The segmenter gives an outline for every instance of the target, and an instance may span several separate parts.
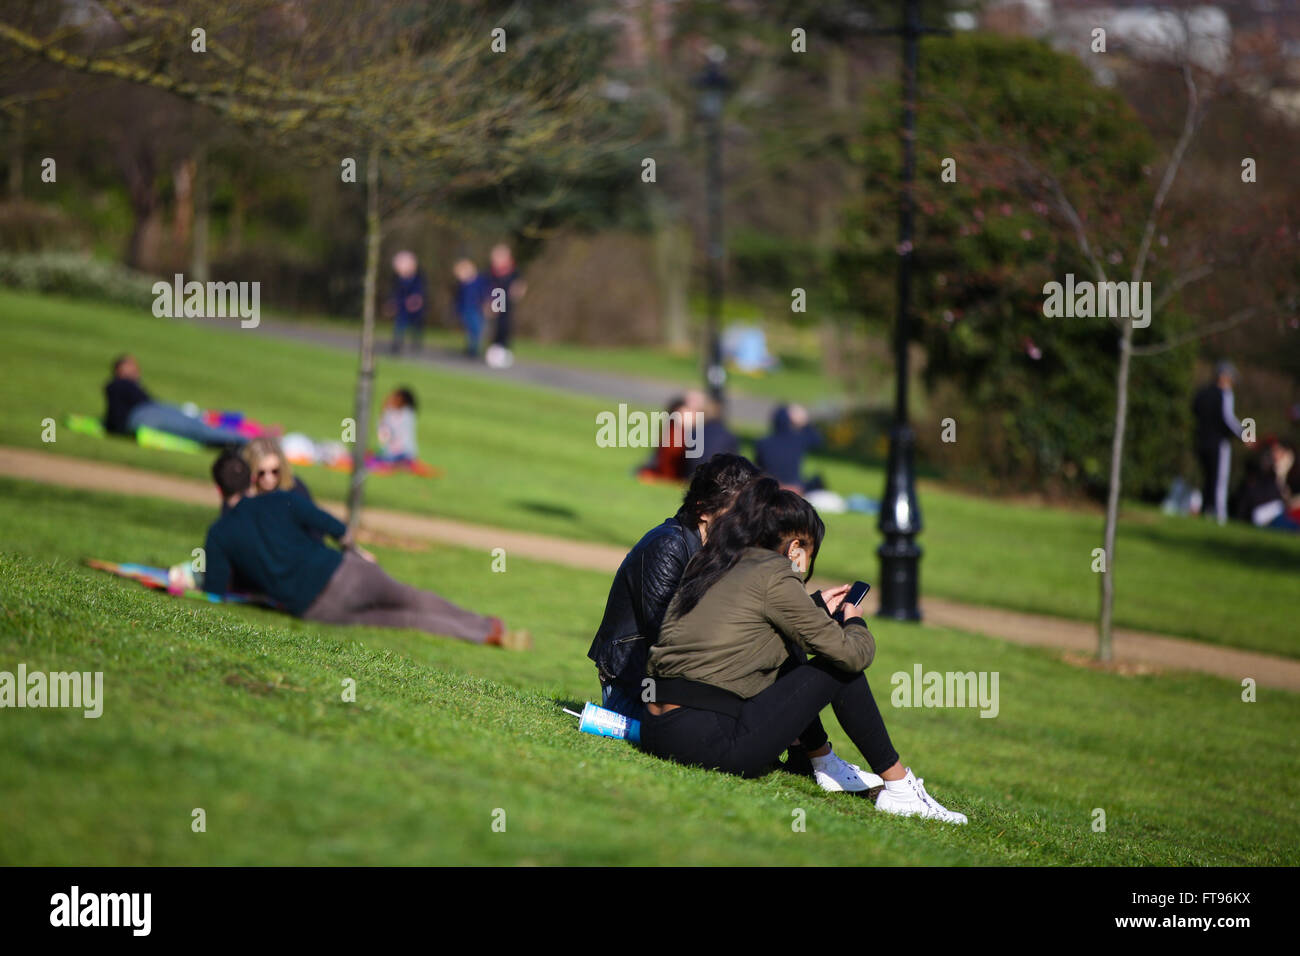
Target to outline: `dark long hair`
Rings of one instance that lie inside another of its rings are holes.
[[[825,533],[824,524],[813,507],[797,493],[781,489],[777,481],[768,477],[761,477],[750,482],[741,490],[730,510],[711,522],[705,546],[687,564],[677,595],[678,615],[688,614],[716,582],[735,566],[746,548],[757,547],[779,552],[791,539],[799,538],[809,547],[810,559],[807,577],[811,576],[817,553]]]
[[[717,453],[697,468],[683,500],[682,510],[692,523],[698,523],[704,515],[714,515],[728,508],[742,488],[754,478],[760,475],[759,469],[742,456],[728,453]]]

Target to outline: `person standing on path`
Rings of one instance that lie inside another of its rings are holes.
[[[526,291],[526,285],[520,277],[509,245],[502,243],[493,247],[490,256],[490,274],[488,278],[488,308],[495,318],[493,342],[486,352],[487,365],[494,368],[507,368],[514,362],[510,347],[512,328],[512,309],[515,302],[523,297]]]
[[[426,307],[426,291],[424,278],[414,254],[403,249],[393,257],[394,280],[392,297],[395,314],[394,336],[392,344],[392,353],[396,355],[401,352],[404,337],[408,335],[413,340],[415,353],[419,354]]]
[[[1232,362],[1222,361],[1216,365],[1216,378],[1196,392],[1192,405],[1195,422],[1195,451],[1203,474],[1202,499],[1202,515],[1213,516],[1220,526],[1227,521],[1228,484],[1231,467],[1231,443],[1242,436],[1243,426],[1235,416],[1233,386],[1237,378],[1237,372]]]

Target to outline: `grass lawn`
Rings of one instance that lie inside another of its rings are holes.
[[[208,457],[144,449],[121,439],[97,440],[60,429],[56,443],[42,443],[42,420],[77,412],[99,415],[111,356],[128,349],[140,356],[146,387],[163,400],[237,409],[319,438],[337,437],[352,405],[355,358],[336,350],[260,337],[257,330],[226,331],[161,320],[139,311],[0,291],[0,354],[6,356],[6,374],[0,377],[0,442],[197,477],[207,475]],[[380,358],[378,391],[409,383],[421,398],[420,450],[448,473],[434,482],[403,476],[373,479],[366,488],[369,503],[504,527],[626,546],[675,509],[681,492],[673,487],[641,485],[629,477],[645,450],[597,447],[595,415],[614,407],[612,402],[448,372]],[[1295,609],[1300,603],[1300,538],[1238,526],[1219,528],[1136,505],[1126,509],[1115,557],[1117,580],[1116,622],[1127,626],[1300,657]],[[978,498],[929,484],[922,487],[922,594],[1083,619],[1096,616],[1099,577],[1091,571],[1093,549],[1101,544],[1101,515]],[[877,575],[875,518],[848,515],[828,517],[829,537],[818,563],[818,574],[846,580]],[[840,461],[815,459],[811,463],[837,491],[879,495],[884,483],[879,470]],[[315,468],[302,471],[317,496],[344,499],[347,477]]]
[[[105,709],[97,720],[66,709],[0,711],[0,864],[621,864],[1297,864],[1300,696],[1269,690],[1247,705],[1235,683],[1201,676],[1127,677],[1072,667],[1043,651],[932,628],[874,622],[880,649],[870,674],[898,750],[939,799],[971,816],[968,827],[887,817],[857,798],[821,793],[811,781],[778,774],[748,782],[664,763],[616,741],[579,734],[559,703],[586,700],[595,688],[594,671],[584,655],[609,585],[605,576],[515,559],[494,575],[488,554],[449,549],[378,552],[393,574],[533,629],[538,648],[530,653],[510,653],[414,633],[308,625],[264,610],[173,599],[77,566],[84,556],[163,563],[184,558],[212,515],[194,506],[65,491],[0,478],[0,670],[103,671]],[[890,675],[920,662],[927,670],[998,671],[1000,713],[987,720],[971,709],[903,709],[889,706]],[[838,751],[859,759],[839,728],[827,720]],[[341,701],[343,679],[357,681],[356,703]],[[206,813],[206,833],[190,830],[195,807]],[[1106,832],[1092,830],[1095,807],[1106,811]],[[791,831],[796,809],[806,811],[806,832]],[[491,828],[497,809],[505,812],[505,833]]]

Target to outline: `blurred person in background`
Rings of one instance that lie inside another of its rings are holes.
[[[755,460],[760,469],[778,481],[781,487],[802,494],[822,490],[825,486],[819,475],[805,479],[802,474],[804,457],[807,452],[821,444],[821,436],[810,423],[806,409],[799,404],[779,405],[772,413],[770,434],[756,443]]]
[[[1192,405],[1195,424],[1195,451],[1203,475],[1202,498],[1202,513],[1213,517],[1220,525],[1226,522],[1228,510],[1228,487],[1231,468],[1231,443],[1242,435],[1242,425],[1235,415],[1233,385],[1237,378],[1237,372],[1232,362],[1220,361],[1216,366],[1214,379],[1196,392]]]
[[[490,270],[488,278],[488,309],[494,318],[495,324],[492,343],[487,350],[486,361],[489,366],[495,368],[506,368],[513,364],[513,356],[510,348],[512,332],[513,306],[526,294],[526,285],[520,276],[512,253],[508,245],[501,243],[493,247],[490,254]]]
[[[717,454],[738,454],[740,449],[739,439],[728,427],[723,416],[722,406],[714,398],[701,396],[704,423],[701,433],[701,453],[698,458],[685,458],[685,468],[687,476],[692,475],[702,463],[707,461]]]
[[[414,462],[418,457],[418,447],[416,433],[416,416],[417,404],[414,394],[408,387],[394,389],[385,399],[377,429],[379,449],[376,458],[383,462]]]
[[[406,250],[397,252],[392,261],[394,275],[391,302],[395,317],[394,334],[392,345],[392,354],[400,354],[404,338],[409,336],[413,341],[415,353],[420,351],[426,306],[426,290],[424,278],[414,254]]]
[[[1241,487],[1237,496],[1234,516],[1257,527],[1295,532],[1300,530],[1300,523],[1292,513],[1294,506],[1300,502],[1293,499],[1287,478],[1294,465],[1294,453],[1280,441],[1271,437],[1265,440],[1263,449],[1249,459]]]
[[[208,425],[199,418],[188,415],[179,407],[155,400],[140,384],[140,366],[133,355],[125,354],[115,359],[112,366],[112,378],[105,386],[106,409],[103,423],[107,432],[133,437],[138,429],[147,427],[211,446],[242,445],[249,439],[237,432]]]
[[[461,323],[466,335],[466,355],[477,359],[480,349],[488,291],[486,281],[479,273],[473,261],[467,257],[462,257],[455,262],[453,269],[456,285],[454,297],[454,310]]]

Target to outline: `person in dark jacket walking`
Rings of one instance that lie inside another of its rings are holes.
[[[1220,525],[1226,523],[1229,475],[1231,468],[1231,444],[1242,435],[1242,423],[1235,417],[1233,385],[1237,378],[1236,370],[1231,362],[1223,361],[1216,366],[1216,378],[1196,392],[1192,405],[1195,422],[1195,451],[1203,474],[1202,515],[1213,516]]]

